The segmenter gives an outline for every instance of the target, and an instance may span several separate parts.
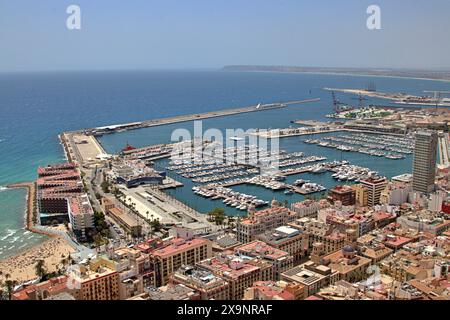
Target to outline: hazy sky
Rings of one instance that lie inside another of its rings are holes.
[[[450,68],[450,0],[200,0],[32,0],[0,0],[0,71],[123,69],[214,68],[234,64],[351,67]],[[367,15],[366,10],[371,3],[381,6],[382,30],[371,31],[366,28]],[[67,8],[71,3],[81,7],[81,30],[70,30],[66,28]]]

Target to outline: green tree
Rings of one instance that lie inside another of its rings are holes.
[[[102,238],[101,234],[96,234],[94,237],[94,245],[97,247],[101,246],[104,242],[103,238]]]
[[[46,271],[44,260],[40,259],[40,261],[39,259],[35,265],[35,270],[36,274],[40,279],[44,279],[45,278],[47,274],[47,269]]]
[[[159,220],[157,219],[155,219],[151,221],[150,224],[152,232],[153,234],[153,232],[157,232],[161,230],[162,226]]]
[[[110,193],[110,186],[108,182],[106,181],[104,181],[101,183],[101,187],[104,193]]]
[[[102,235],[106,237],[109,237],[109,227],[106,221],[105,216],[103,212],[94,211],[94,223],[96,231]]]
[[[8,298],[8,300],[11,300],[12,293],[17,283],[17,281],[11,280],[9,279],[5,281],[6,291]]]
[[[221,225],[223,224],[226,217],[225,212],[226,211],[222,208],[216,208],[207,214],[211,217],[211,218],[216,224],[217,225]]]

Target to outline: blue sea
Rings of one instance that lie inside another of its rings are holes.
[[[0,259],[46,239],[42,236],[32,234],[24,230],[25,190],[4,190],[3,186],[11,183],[36,179],[36,167],[64,161],[64,155],[57,136],[64,131],[164,117],[266,103],[315,98],[321,98],[320,102],[288,107],[283,110],[276,110],[203,120],[203,128],[243,128],[289,127],[291,120],[304,119],[325,120],[324,116],[332,111],[332,101],[330,92],[324,91],[323,87],[352,88],[365,88],[371,82],[375,83],[378,91],[405,92],[421,95],[424,90],[449,90],[449,82],[396,78],[290,73],[256,73],[213,71],[198,71],[86,72],[22,73],[0,74]],[[103,136],[100,141],[108,152],[117,152],[128,142],[136,147],[158,143],[170,142],[170,135],[175,128],[193,129],[193,123],[182,123]],[[399,161],[386,160],[348,152],[344,157],[353,163],[373,168],[383,174],[390,176],[411,171],[411,158]],[[342,154],[337,151],[303,144],[303,138],[296,137],[281,140],[281,148],[290,151],[300,150],[312,155],[326,155],[330,160],[342,158]],[[192,194],[189,181],[185,181],[186,188],[169,191],[182,201],[188,202],[204,213],[221,204],[205,200]],[[301,196],[287,196],[256,187],[241,186],[235,189],[270,200],[274,197],[291,201],[301,200]],[[334,183],[328,175],[308,177],[327,186]],[[358,101],[349,95],[337,94],[342,102],[358,105]],[[368,102],[387,105],[387,101],[372,99]],[[228,214],[236,214],[228,209]]]

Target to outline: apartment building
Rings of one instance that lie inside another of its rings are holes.
[[[289,226],[282,226],[271,230],[257,236],[256,235],[256,239],[260,240],[268,244],[273,247],[278,249],[289,253],[293,258],[293,263],[295,264],[298,262],[308,254],[309,238],[307,234],[300,230]]]
[[[154,250],[150,253],[151,261],[155,275],[155,286],[165,286],[169,281],[169,277],[173,274],[183,265],[194,265],[199,262],[212,256],[212,246],[210,241],[202,238],[182,238],[178,237],[165,242],[161,247]]]
[[[250,217],[237,222],[236,231],[237,236],[237,240],[242,243],[247,243],[253,241],[257,235],[261,234],[268,230],[276,228],[286,224],[294,220],[299,215],[292,211],[287,208],[275,205],[270,208],[262,211],[251,212]]]

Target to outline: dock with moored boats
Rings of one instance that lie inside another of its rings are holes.
[[[81,165],[89,165],[94,166],[105,160],[108,156],[96,137],[108,134],[138,129],[172,124],[212,118],[236,115],[254,112],[259,112],[272,110],[283,109],[289,106],[311,103],[320,101],[320,97],[315,99],[296,100],[263,104],[261,102],[257,105],[246,107],[225,109],[221,110],[193,114],[181,115],[176,116],[129,123],[111,125],[65,132],[60,135],[60,139],[63,145],[67,158]],[[171,153],[162,153],[153,155],[152,160],[156,160],[169,157]]]
[[[357,134],[325,137],[321,139],[307,139],[303,141],[308,144],[315,144],[322,147],[331,148],[345,152],[356,152],[378,157],[384,157],[388,159],[395,160],[405,159],[405,155],[409,155],[412,154],[413,148],[413,139],[410,137],[402,137],[384,136],[382,135],[376,136],[359,133]]]

